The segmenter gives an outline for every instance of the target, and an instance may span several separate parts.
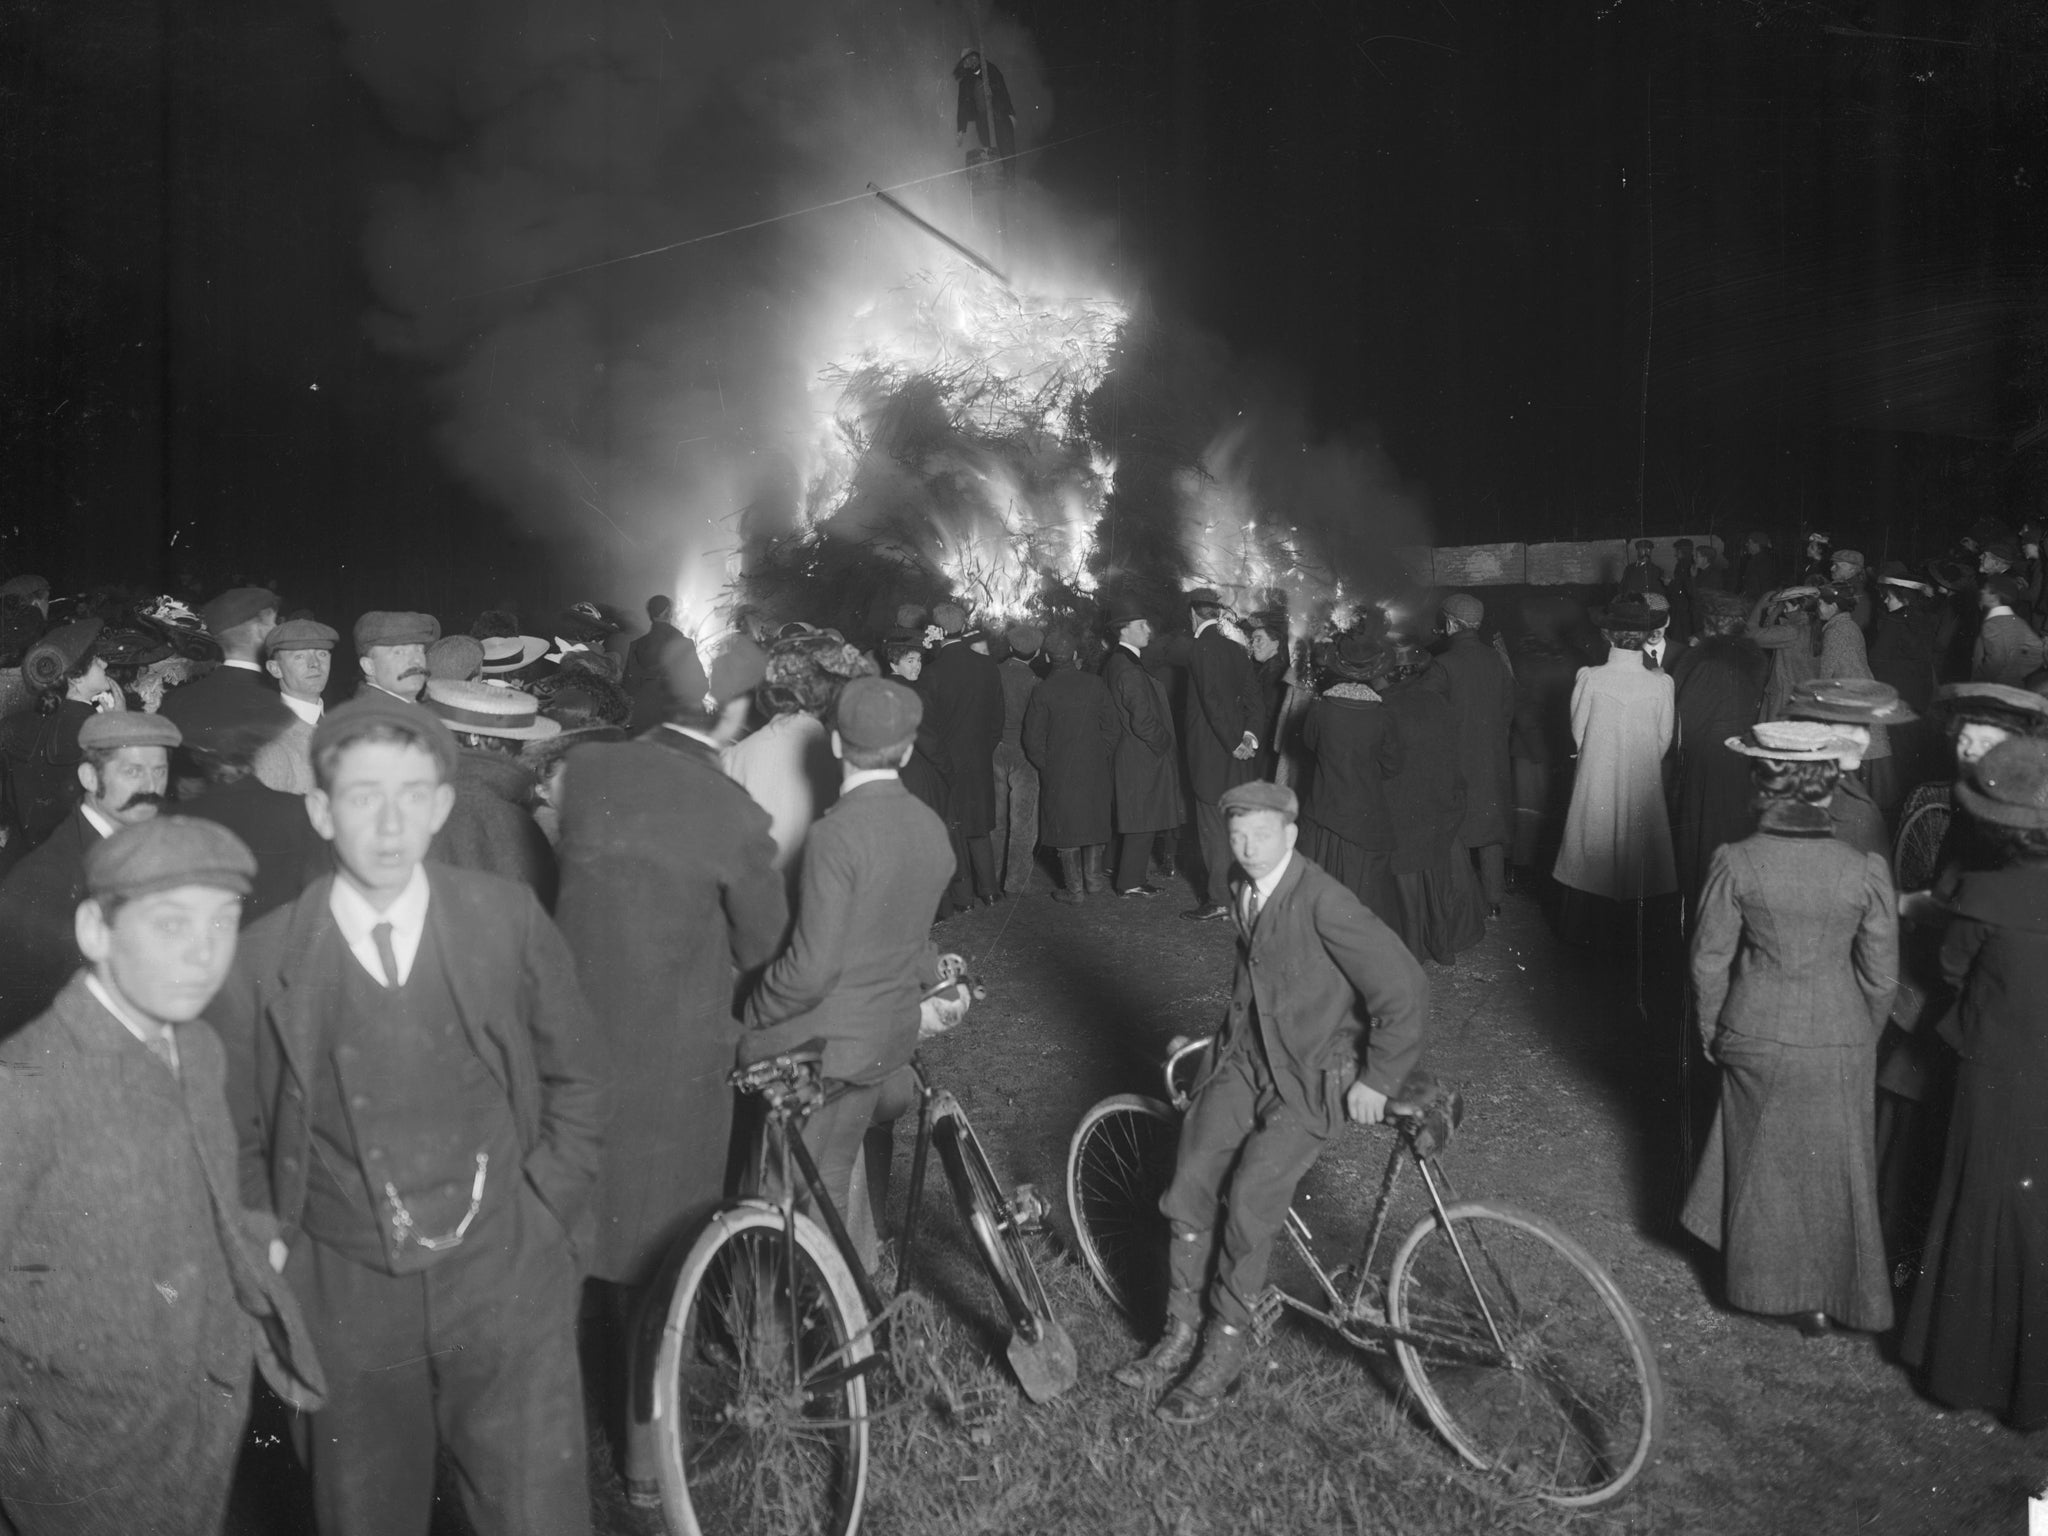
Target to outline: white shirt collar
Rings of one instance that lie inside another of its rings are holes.
[[[2000,604],[1992,607],[1985,614],[1986,619],[1999,616],[2015,616],[2015,610],[2009,605]]]
[[[723,745],[713,736],[698,730],[671,722],[664,722],[664,728],[707,746],[715,751],[723,751]]]
[[[263,669],[258,663],[246,659],[232,658],[223,660],[222,666],[229,668],[253,672],[262,675]]]
[[[1290,849],[1277,866],[1264,877],[1250,883],[1257,893],[1262,907],[1269,901],[1275,889],[1290,867],[1294,851]]]
[[[147,1047],[158,1038],[168,1043],[174,1065],[179,1061],[175,1031],[166,1025],[146,1026],[130,1009],[126,1002],[102,982],[96,973],[89,970],[85,974],[85,984],[96,1000],[126,1028],[135,1038]]]
[[[887,780],[896,782],[900,777],[899,770],[892,768],[860,770],[845,776],[841,782],[840,793],[842,798],[853,790],[867,783]]]
[[[301,720],[310,725],[318,724],[324,712],[324,703],[320,700],[306,701],[287,693],[280,692],[280,696],[285,705]]]
[[[86,801],[81,801],[79,807],[82,815],[103,838],[111,837],[118,828],[112,821]]]
[[[1207,618],[1196,624],[1193,631],[1193,637],[1198,638],[1209,628],[1220,624],[1220,619],[1214,618]]]
[[[371,930],[383,922],[392,926],[391,942],[399,973],[397,983],[405,984],[420,946],[429,904],[429,883],[422,864],[415,867],[407,885],[390,907],[380,912],[339,872],[332,881],[329,910],[352,953],[372,977],[381,983],[386,979]]]
[[[1129,644],[1129,642],[1120,640],[1119,643],[1120,647],[1128,652],[1135,658],[1142,660],[1141,653],[1139,649]]]

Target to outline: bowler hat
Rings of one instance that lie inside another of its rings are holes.
[[[898,682],[870,675],[853,679],[841,691],[834,708],[834,726],[845,745],[861,751],[883,751],[906,744],[915,737],[923,715],[922,701],[914,691]]]
[[[201,617],[209,633],[218,638],[228,630],[255,619],[266,610],[275,611],[279,602],[278,596],[267,589],[259,587],[236,587],[220,594],[202,607]]]
[[[293,619],[280,624],[265,638],[265,649],[267,654],[296,649],[310,649],[333,650],[338,643],[338,631],[324,624],[308,619]]]
[[[434,616],[422,613],[398,611],[369,611],[360,616],[353,627],[354,648],[359,654],[375,647],[428,646],[441,636],[440,624]]]
[[[1979,820],[2003,826],[2026,829],[2048,828],[2048,741],[2030,737],[2010,737],[1991,748],[1955,786],[1955,796],[1966,811]]]
[[[1648,632],[1663,627],[1669,620],[1668,609],[1660,611],[1647,600],[1646,594],[1634,590],[1621,592],[1605,609],[1596,610],[1592,616],[1593,623],[1601,629],[1629,632]]]
[[[1252,781],[1231,787],[1223,792],[1218,803],[1219,809],[1226,818],[1234,814],[1269,811],[1278,813],[1288,822],[1294,822],[1298,816],[1299,804],[1295,793],[1288,787],[1266,781]]]
[[[1142,620],[1149,620],[1150,616],[1145,607],[1134,599],[1120,596],[1111,598],[1104,606],[1104,619],[1108,625],[1118,628],[1130,623]]]
[[[163,815],[122,827],[93,845],[84,856],[86,891],[97,900],[130,899],[157,892],[195,885],[216,888],[247,896],[252,890],[258,864],[248,847],[237,835],[220,824],[197,816]]]
[[[348,701],[325,712],[313,730],[307,753],[316,765],[329,749],[342,746],[378,728],[397,729],[414,737],[437,761],[444,780],[453,779],[460,751],[444,721],[421,705],[375,690],[367,690]]]
[[[99,618],[88,618],[50,630],[29,649],[22,663],[23,678],[33,689],[51,691],[59,687],[67,674],[87,657],[101,634],[103,623]]]
[[[101,712],[81,724],[76,740],[83,751],[112,751],[127,747],[159,746],[173,749],[182,743],[182,732],[175,723],[159,714],[121,709]]]
[[[1956,590],[1970,583],[1975,573],[1972,567],[1960,561],[1945,559],[1937,559],[1929,563],[1928,570],[1934,582],[1945,589]]]
[[[1896,688],[1879,680],[1859,678],[1813,678],[1795,685],[1784,709],[1790,719],[1890,726],[1910,723],[1919,717],[1902,701]]]

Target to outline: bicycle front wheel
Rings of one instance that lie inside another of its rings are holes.
[[[1663,1393],[1650,1335],[1610,1276],[1577,1243],[1540,1218],[1506,1206],[1471,1201],[1448,1208],[1448,1225],[1429,1215],[1409,1233],[1393,1260],[1389,1280],[1389,1315],[1393,1326],[1424,1337],[1394,1345],[1407,1382],[1435,1427],[1471,1465],[1508,1476],[1549,1502],[1567,1506],[1597,1505],[1619,1494],[1645,1467],[1662,1423]]]
[[[1012,1202],[1004,1196],[991,1166],[969,1122],[955,1109],[937,1111],[933,1121],[933,1142],[953,1188],[956,1204],[988,1271],[1013,1328],[1031,1342],[1036,1342],[1052,1322],[1051,1308],[1017,1222]]]
[[[1144,1328],[1163,1315],[1169,1226],[1158,1206],[1172,1180],[1177,1153],[1180,1118],[1162,1101],[1139,1095],[1117,1095],[1095,1105],[1088,1111],[1071,1139],[1067,1168],[1067,1203],[1084,1263],[1099,1286],[1127,1316]]]
[[[758,1205],[719,1212],[692,1247],[671,1294],[655,1367],[653,1414],[659,1449],[657,1472],[665,1514],[673,1536],[809,1536],[852,1536],[858,1529],[868,1469],[867,1401],[864,1364],[872,1352],[864,1307],[844,1262],[827,1237],[808,1219]]]

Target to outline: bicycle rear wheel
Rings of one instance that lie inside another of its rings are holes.
[[[851,1536],[858,1530],[868,1467],[867,1403],[863,1364],[872,1353],[865,1312],[851,1275],[830,1240],[801,1214],[790,1230],[781,1212],[762,1205],[720,1211],[692,1247],[671,1294],[655,1367],[653,1414],[659,1449],[657,1472],[665,1514],[673,1536],[809,1536]]]
[[[1121,1310],[1143,1329],[1163,1316],[1169,1225],[1158,1206],[1174,1175],[1180,1118],[1162,1101],[1139,1095],[1117,1095],[1095,1105],[1087,1112],[1071,1139],[1067,1168],[1067,1202],[1082,1257],[1094,1280]]]
[[[1929,887],[1938,871],[1939,856],[1954,814],[1952,805],[1934,800],[1917,808],[1906,818],[1895,839],[1894,862],[1897,889],[1902,892],[1920,890]]]
[[[1503,1473],[1550,1503],[1591,1506],[1617,1496],[1645,1467],[1662,1422],[1663,1392],[1649,1333],[1611,1278],[1579,1245],[1541,1218],[1499,1204],[1468,1202],[1448,1208],[1449,1226],[1428,1215],[1409,1233],[1393,1260],[1389,1280],[1389,1315],[1394,1327],[1427,1335],[1429,1343],[1394,1342],[1407,1381],[1433,1425],[1475,1467]]]

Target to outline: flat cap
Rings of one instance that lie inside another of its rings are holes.
[[[1866,558],[1861,551],[1851,548],[1838,548],[1831,551],[1830,562],[1836,564],[1848,564],[1862,569],[1867,563]]]
[[[182,732],[174,722],[157,714],[123,709],[98,713],[81,725],[77,739],[81,749],[87,751],[110,751],[133,746],[160,746],[173,749],[182,743]]]
[[[430,645],[441,636],[440,624],[434,616],[417,612],[371,611],[359,616],[353,628],[353,644],[358,653],[380,646]]]
[[[1189,607],[1222,606],[1222,598],[1215,589],[1208,587],[1201,587],[1188,592],[1184,598]]]
[[[1867,678],[1813,678],[1795,685],[1783,711],[1789,719],[1889,726],[1910,723],[1919,717],[1902,701],[1895,686]]]
[[[339,633],[331,627],[309,619],[295,619],[280,624],[270,632],[265,641],[266,652],[272,654],[286,650],[318,649],[331,651],[339,642]]]
[[[967,611],[960,603],[946,602],[936,606],[932,613],[932,622],[938,625],[945,636],[953,636],[963,631],[967,623]]]
[[[427,665],[430,678],[463,681],[473,680],[479,675],[484,661],[484,651],[481,642],[467,635],[455,634],[438,638],[428,648]]]
[[[916,693],[900,683],[877,677],[859,677],[848,683],[841,692],[834,708],[834,726],[845,744],[861,751],[878,751],[901,745],[914,738],[923,717],[923,704]]]
[[[1442,605],[1442,610],[1445,616],[1469,627],[1477,627],[1484,619],[1484,606],[1480,600],[1466,593],[1457,593],[1445,599]]]
[[[1300,810],[1296,794],[1285,786],[1265,781],[1253,781],[1228,788],[1219,799],[1219,808],[1226,818],[1232,815],[1258,811],[1276,812],[1290,823],[1295,821]]]
[[[189,816],[161,815],[140,823],[121,827],[87,851],[83,866],[88,893],[96,899],[130,899],[156,892],[194,885],[216,888],[247,896],[251,892],[258,862],[238,835],[212,820]]]
[[[216,637],[257,617],[266,610],[275,610],[279,603],[278,595],[262,587],[236,587],[221,593],[203,606],[200,616],[208,632]]]
[[[22,662],[23,679],[33,688],[47,692],[60,686],[66,674],[83,660],[100,637],[104,622],[96,617],[61,626],[46,633],[29,649]]]
[[[1074,657],[1078,649],[1076,636],[1068,629],[1057,626],[1049,631],[1044,641],[1046,653],[1050,659],[1056,662],[1066,662]]]
[[[1004,637],[1012,652],[1020,656],[1028,656],[1038,651],[1043,641],[1043,634],[1037,627],[1026,624],[1019,624],[1006,629]]]
[[[445,780],[453,777],[460,751],[448,727],[432,713],[416,703],[373,690],[367,690],[347,702],[326,711],[312,732],[307,754],[317,764],[324,753],[377,729],[396,729],[412,736],[436,758]]]

